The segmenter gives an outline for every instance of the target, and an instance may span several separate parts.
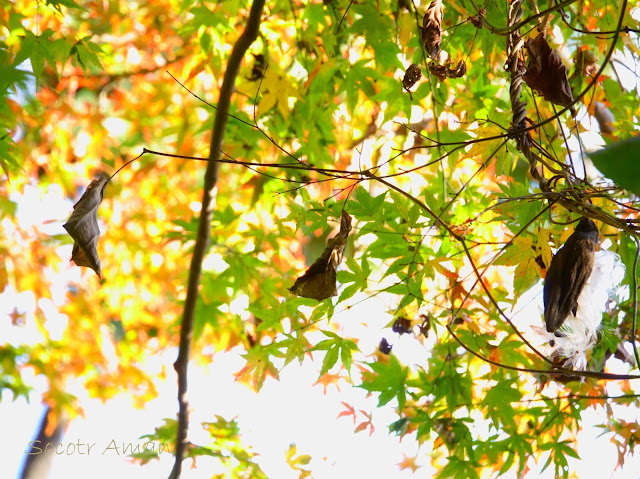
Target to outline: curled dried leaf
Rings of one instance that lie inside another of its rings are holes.
[[[298,278],[294,284],[288,291],[299,296],[315,299],[321,301],[327,298],[337,295],[337,267],[342,261],[344,250],[346,246],[348,237],[351,230],[351,216],[343,210],[341,216],[340,229],[337,235],[329,240],[327,246],[321,255],[302,276]]]
[[[430,62],[428,66],[429,67],[429,71],[441,81],[443,81],[447,78],[460,78],[466,74],[466,63],[462,59],[453,69],[449,68],[450,61],[442,65],[438,65],[438,64],[434,62]]]
[[[103,199],[104,190],[110,178],[105,175],[101,175],[90,183],[81,198],[74,206],[73,212],[67,223],[63,226],[67,231],[74,241],[71,260],[75,262],[77,266],[83,266],[91,268],[101,278],[101,266],[97,251],[97,245],[100,234],[97,217],[98,209]]]
[[[402,82],[403,88],[409,91],[422,76],[422,72],[419,66],[415,64],[411,64],[407,69],[403,78]]]
[[[567,68],[562,61],[559,55],[550,47],[545,38],[545,34],[541,33],[533,40],[526,41],[526,45],[529,55],[529,64],[526,72],[523,78],[529,87],[539,92],[545,100],[560,106],[569,106],[574,102],[567,75]]]
[[[466,62],[462,60],[460,61],[459,61],[456,67],[451,74],[451,78],[460,78],[465,75],[467,71]]]
[[[441,38],[442,32],[441,25],[443,17],[443,11],[442,0],[434,0],[429,5],[423,18],[423,26],[421,31],[423,44],[428,55],[432,58],[436,58],[440,52]]]

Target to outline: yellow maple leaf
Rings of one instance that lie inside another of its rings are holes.
[[[263,81],[261,86],[262,96],[258,104],[258,116],[263,115],[276,105],[285,120],[288,119],[289,111],[289,98],[298,98],[298,91],[287,77],[272,70],[268,70]]]

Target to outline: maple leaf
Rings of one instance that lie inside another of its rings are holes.
[[[354,433],[362,432],[363,431],[368,428],[369,428],[369,436],[370,436],[374,433],[375,429],[375,428],[372,422],[372,413],[370,414],[363,410],[358,411],[363,414],[367,419],[367,421],[364,421],[357,426],[354,431]]]
[[[430,3],[423,18],[423,26],[421,31],[422,37],[422,41],[429,56],[433,58],[437,57],[440,51],[441,37],[442,32],[441,25],[443,14],[442,0],[436,0]]]
[[[338,416],[336,417],[338,418],[346,416],[352,416],[354,424],[355,424],[356,420],[356,412],[353,406],[343,401],[340,402],[345,406],[346,410],[340,412]]]
[[[86,190],[78,202],[74,205],[72,214],[67,223],[63,226],[67,231],[74,241],[71,260],[75,262],[76,265],[90,267],[101,279],[101,266],[99,257],[97,251],[97,245],[100,234],[97,217],[98,209],[103,199],[104,190],[110,178],[105,175],[101,175],[89,184]]]
[[[560,106],[570,106],[574,101],[568,79],[567,72],[567,68],[562,61],[559,55],[550,47],[545,38],[545,34],[541,33],[533,40],[526,41],[526,46],[529,53],[529,64],[523,79],[532,89],[540,92],[545,100]]]
[[[268,351],[261,347],[254,347],[242,356],[246,359],[247,363],[241,370],[234,374],[235,380],[250,385],[257,391],[261,389],[264,382],[268,376],[272,377],[279,381],[279,372],[270,359]]]
[[[268,70],[265,75],[260,87],[263,93],[262,97],[257,106],[258,110],[260,116],[267,113],[272,108],[276,106],[285,120],[289,117],[289,98],[293,97],[298,98],[298,92],[293,85],[285,75],[281,75],[272,70]]]
[[[315,299],[321,301],[337,294],[337,267],[341,263],[344,251],[351,228],[351,216],[343,210],[341,217],[340,230],[337,235],[330,239],[327,246],[319,258],[310,267],[303,276],[299,277],[289,291],[299,296]]]
[[[307,454],[296,455],[297,453],[297,447],[295,444],[291,444],[286,454],[286,460],[289,466],[296,471],[300,473],[298,478],[302,479],[310,476],[310,471],[302,468],[307,465],[311,462],[311,456]]]
[[[323,392],[326,396],[327,391],[327,387],[332,384],[335,386],[338,391],[340,390],[339,383],[343,377],[338,374],[332,374],[326,373],[321,375],[318,379],[313,385],[323,385]]]
[[[398,465],[400,468],[400,470],[411,469],[414,473],[421,467],[416,464],[417,457],[410,458],[405,454],[403,454],[403,459]]]

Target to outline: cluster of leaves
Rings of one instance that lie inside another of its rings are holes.
[[[621,7],[610,2],[581,2],[541,14],[525,2],[522,33],[544,19],[553,37],[529,34],[527,57],[507,59],[502,38],[509,33],[507,2],[493,2],[478,12],[459,0],[416,8],[407,1],[351,2],[344,0],[309,2],[269,1],[259,39],[244,58],[224,142],[224,155],[250,163],[293,163],[298,169],[232,164],[222,165],[194,327],[195,355],[209,355],[203,344],[219,350],[241,349],[247,362],[235,377],[258,388],[292,361],[313,353],[323,380],[343,367],[364,390],[379,395],[379,405],[395,404],[398,416],[390,431],[433,443],[432,457],[441,477],[480,477],[485,469],[501,474],[512,468],[525,473],[529,457],[542,458],[565,477],[567,456],[576,457],[572,432],[580,428],[580,411],[609,399],[605,387],[591,379],[562,385],[556,376],[534,375],[508,368],[544,369],[548,365],[523,342],[504,311],[544,275],[554,250],[571,234],[561,223],[574,216],[561,205],[569,197],[588,198],[593,209],[636,221],[637,199],[609,184],[593,186],[576,180],[578,162],[564,139],[596,126],[594,103],[604,104],[610,113],[605,141],[629,135],[639,110],[637,94],[617,80],[617,63],[604,64],[610,48],[638,59],[637,22],[629,13],[621,16],[626,29],[612,47],[610,38],[618,29]],[[230,49],[241,33],[251,3],[245,0],[210,2],[163,0],[131,10],[125,2],[11,3],[0,18],[0,165],[5,173],[0,188],[1,237],[0,291],[33,292],[38,306],[26,314],[25,323],[43,325],[50,319],[47,300],[69,319],[61,340],[44,337],[38,346],[7,345],[0,348],[3,367],[0,386],[24,395],[23,371],[28,367],[49,379],[48,403],[74,411],[74,399],[65,392],[69,380],[80,378],[91,393],[107,399],[121,390],[131,390],[141,404],[155,394],[153,377],[140,366],[145,359],[175,343],[188,272],[187,261],[196,239],[201,163],[146,154],[126,168],[105,188],[97,223],[103,230],[98,248],[102,265],[87,257],[84,243],[19,224],[16,201],[8,195],[35,183],[40,194],[59,184],[71,207],[99,170],[113,170],[146,148],[181,156],[206,157],[213,109],[176,83],[164,69],[208,102],[215,102]],[[384,297],[392,319],[430,317],[431,334],[415,334],[428,356],[425,368],[402,363],[392,351],[367,361],[355,338],[343,337],[340,313],[373,296]],[[531,90],[523,90],[532,127],[528,134],[545,163],[542,178],[553,179],[554,189],[542,195],[528,174],[530,166],[511,140],[510,82],[502,67],[511,59],[527,65]],[[598,367],[633,339],[630,300],[611,310],[592,362]],[[190,448],[190,455],[210,455],[253,468],[253,457],[238,445],[235,425],[218,418],[211,426],[213,446]],[[627,265],[626,284],[633,284],[635,246],[617,227],[604,225],[601,230]],[[591,83],[577,107],[579,119],[556,118],[552,103],[565,106]],[[554,102],[543,74],[551,66],[562,78],[565,96]],[[611,420],[606,426],[621,443],[620,464],[634,448],[623,427]],[[104,280],[77,274],[67,262],[72,253],[77,264],[89,263]],[[288,459],[302,477],[308,460],[292,450]],[[612,178],[637,193],[637,175],[628,173]],[[112,343],[120,364],[116,370],[109,363],[103,342]],[[596,61],[576,61],[569,78],[564,64],[587,53]],[[332,320],[317,342],[313,334],[324,317]],[[177,429],[172,421],[157,437],[167,441]],[[66,291],[62,299],[51,292],[61,277]],[[421,65],[424,77],[414,71],[403,83],[409,65]],[[490,423],[488,433],[477,432],[476,421]],[[84,241],[97,241],[93,222]],[[38,88],[34,94],[26,86],[32,76]],[[322,287],[310,293],[311,275]],[[232,444],[217,442],[231,430]],[[596,79],[593,64],[607,68]],[[573,155],[574,169],[563,165]],[[20,66],[29,59],[32,73]]]
[[[211,439],[210,444],[204,445],[189,444],[186,456],[194,461],[199,457],[207,457],[216,459],[227,473],[213,474],[213,478],[231,477],[265,479],[267,477],[255,461],[256,454],[247,449],[241,442],[240,428],[235,420],[227,420],[220,416],[216,416],[215,421],[202,424],[203,429],[208,433]],[[177,428],[177,420],[165,420],[163,425],[155,429],[154,433],[145,435],[140,438],[147,441],[144,445],[144,450],[140,452],[135,452],[129,456],[142,464],[158,458],[162,454],[173,450]]]

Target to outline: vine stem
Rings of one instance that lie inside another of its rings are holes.
[[[247,50],[258,37],[261,18],[265,0],[253,0],[245,28],[233,47],[227,66],[220,91],[218,105],[215,116],[209,152],[209,161],[205,172],[202,205],[197,234],[190,266],[187,290],[181,325],[178,357],[174,364],[178,379],[178,422],[174,465],[169,477],[171,479],[179,479],[188,443],[187,437],[189,422],[187,392],[187,380],[188,366],[193,336],[194,315],[197,301],[203,261],[210,241],[210,229],[220,165],[221,150],[229,109],[231,97],[243,58]]]

